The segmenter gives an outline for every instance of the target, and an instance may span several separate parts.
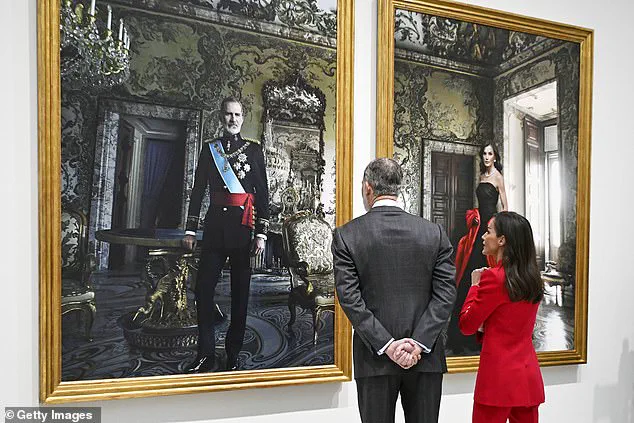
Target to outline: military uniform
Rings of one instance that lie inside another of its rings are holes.
[[[264,157],[260,142],[244,138],[239,134],[220,137],[224,152],[219,151],[221,166],[231,166],[246,194],[231,195],[215,164],[210,148],[214,148],[213,142],[205,142],[200,154],[190,201],[186,232],[193,235],[198,227],[201,204],[207,187],[210,193],[210,206],[205,218],[200,260],[195,293],[197,305],[199,339],[198,344],[198,356],[215,356],[214,303],[215,288],[220,279],[225,262],[229,258],[231,269],[231,321],[226,337],[225,347],[228,365],[235,363],[243,344],[249,294],[251,272],[250,263],[250,248],[253,235],[266,239],[269,215],[269,196]]]

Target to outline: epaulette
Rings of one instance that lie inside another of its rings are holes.
[[[203,142],[205,143],[209,143],[222,139],[219,137],[215,138],[209,138],[204,140]]]
[[[260,145],[260,141],[252,138],[241,137],[244,141]]]

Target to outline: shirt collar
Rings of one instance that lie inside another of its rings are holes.
[[[388,206],[402,208],[398,203],[396,200],[388,199],[383,199],[376,201],[372,206],[372,208],[383,206]]]

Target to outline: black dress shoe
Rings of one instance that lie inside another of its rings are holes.
[[[210,372],[215,370],[215,363],[214,356],[200,356],[195,359],[193,363],[188,366],[186,370],[187,373],[201,373]]]
[[[226,371],[235,371],[239,370],[238,362],[237,358],[227,358],[227,360],[225,368]]]

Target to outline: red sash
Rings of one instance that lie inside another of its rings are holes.
[[[213,192],[211,196],[211,202],[215,205],[244,207],[244,210],[241,224],[252,229],[254,228],[254,195],[250,193],[237,193]]]
[[[455,281],[457,286],[459,285],[473,250],[474,243],[478,233],[481,222],[480,221],[479,209],[473,209],[467,210],[466,214],[467,234],[461,238],[458,244],[455,261],[456,273],[456,277]],[[495,258],[491,256],[487,256],[486,259],[489,267],[496,267],[496,262]]]

